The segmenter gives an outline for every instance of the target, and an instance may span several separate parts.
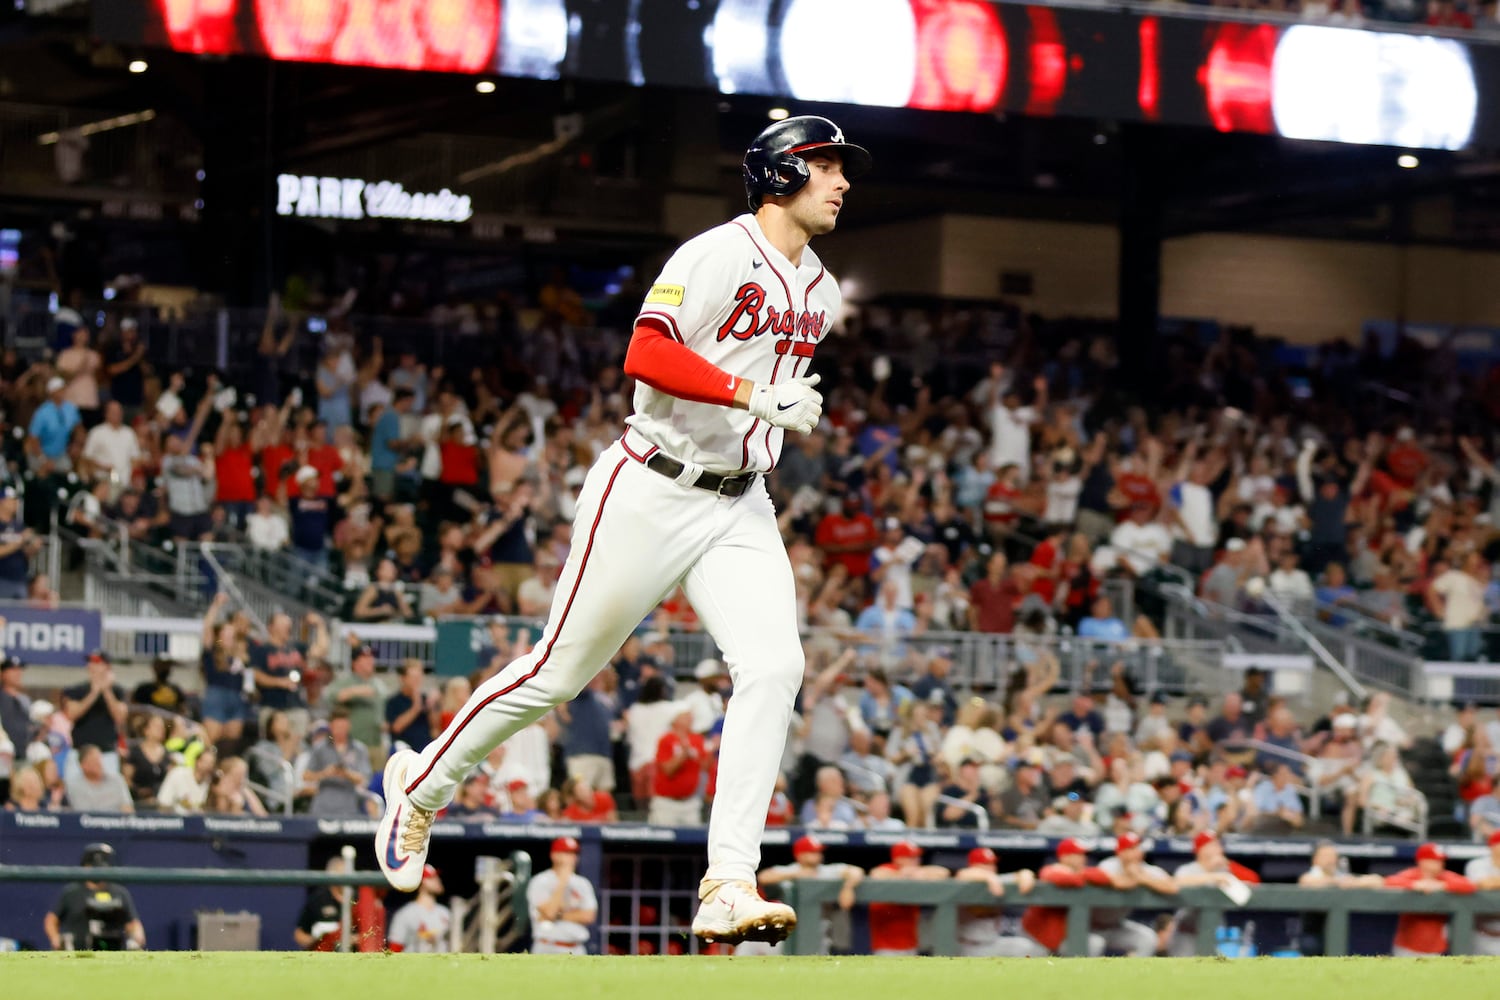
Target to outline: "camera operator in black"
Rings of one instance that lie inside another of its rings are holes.
[[[144,929],[128,890],[116,883],[91,879],[65,886],[58,901],[44,919],[44,930],[53,950],[90,950],[109,951],[145,948]],[[113,847],[104,843],[93,843],[85,848],[79,864],[84,868],[112,868],[117,864]]]

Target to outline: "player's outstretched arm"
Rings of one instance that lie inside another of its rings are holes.
[[[625,374],[669,395],[690,401],[743,409],[775,426],[808,434],[815,426],[822,415],[822,396],[814,389],[820,376],[805,376],[777,384],[761,384],[733,375],[708,361],[674,338],[666,324],[651,317],[644,317],[637,322],[624,363]]]

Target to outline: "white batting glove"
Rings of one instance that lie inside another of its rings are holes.
[[[749,413],[775,426],[805,434],[809,433],[817,426],[822,414],[823,396],[813,388],[820,382],[820,375],[814,374],[778,384],[758,383],[749,396],[747,407]]]

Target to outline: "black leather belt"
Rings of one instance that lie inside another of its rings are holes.
[[[757,477],[757,473],[750,472],[727,476],[705,471],[691,485],[723,497],[736,498],[744,494]],[[685,467],[682,463],[658,452],[645,461],[646,467],[670,479],[676,480],[683,472]]]

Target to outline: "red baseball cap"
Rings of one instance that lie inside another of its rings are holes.
[[[985,847],[976,847],[969,852],[968,857],[968,865],[975,866],[989,864],[997,864],[998,860],[996,854],[992,849]]]
[[[1138,848],[1142,845],[1142,840],[1140,836],[1133,832],[1127,832],[1119,835],[1116,839],[1116,853],[1126,850]]]
[[[1444,849],[1441,845],[1434,843],[1424,843],[1417,849],[1415,857],[1417,861],[1431,860],[1446,861],[1448,857]]]
[[[1216,832],[1211,830],[1206,830],[1201,832],[1194,838],[1193,845],[1194,854],[1201,851],[1206,844],[1219,840]]]
[[[793,855],[800,855],[806,853],[822,853],[824,850],[824,845],[815,837],[811,835],[804,835],[796,840],[793,846]]]
[[[430,864],[424,865],[422,876],[424,880],[430,878],[440,878],[439,870]]]
[[[1248,772],[1243,766],[1237,765],[1232,765],[1225,771],[1226,777],[1234,779],[1245,778],[1248,776]]]
[[[572,853],[577,854],[580,849],[578,840],[570,836],[558,837],[552,842],[551,849],[552,852]]]
[[[1488,840],[1489,846],[1494,846],[1500,843],[1500,829],[1491,834]]]
[[[922,849],[915,843],[908,840],[902,840],[892,845],[891,856],[894,861],[903,858],[922,858]]]
[[[1060,857],[1068,855],[1086,855],[1088,852],[1078,840],[1072,838],[1068,838],[1061,841],[1056,850],[1057,855]]]
[[[511,780],[506,786],[507,791],[514,792],[529,789],[528,782],[520,778]]]

